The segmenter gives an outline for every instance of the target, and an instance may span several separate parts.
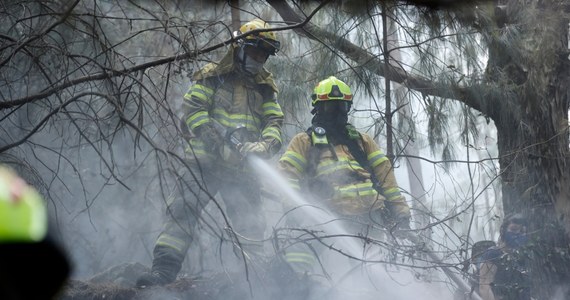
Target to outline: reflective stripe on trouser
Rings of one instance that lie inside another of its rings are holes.
[[[307,251],[309,247],[293,247],[293,249],[289,249],[285,254],[285,260],[297,274],[311,274],[315,272],[314,270],[317,260],[317,259],[314,253]]]
[[[194,231],[203,207],[208,203],[210,196],[204,191],[200,189],[200,185],[196,182],[186,182],[178,183],[178,189],[173,197],[168,201],[166,211],[166,217],[162,231],[156,241],[154,255],[156,260],[159,257],[167,257],[172,260],[176,260],[181,264],[194,237]],[[181,190],[180,186],[188,186]],[[195,174],[199,179],[201,174]],[[185,179],[190,178],[193,176],[188,175]]]
[[[231,224],[233,230],[239,239],[239,244],[248,254],[263,255],[263,244],[266,221],[261,200],[260,192],[260,188],[257,181],[249,181],[245,182],[233,182],[223,184],[218,188],[226,207],[225,212]],[[241,177],[248,177],[242,173]]]
[[[180,261],[181,265],[193,239],[196,235],[195,230],[203,208],[210,202],[211,198],[219,191],[225,204],[226,208],[224,212],[230,221],[232,229],[240,236],[245,236],[246,240],[240,242],[247,252],[260,252],[258,243],[247,241],[251,240],[262,240],[265,228],[265,219],[261,211],[261,201],[259,189],[254,180],[248,180],[246,175],[238,179],[222,180],[228,176],[228,172],[214,171],[205,171],[201,174],[194,170],[196,178],[203,178],[205,182],[189,182],[194,177],[189,174],[185,176],[184,181],[178,185],[184,187],[172,201],[168,204],[166,218],[163,228],[155,244],[155,259],[159,256],[167,256]],[[224,228],[228,226],[217,220],[207,222],[216,222]],[[200,188],[206,187],[208,193]]]
[[[378,242],[385,238],[383,231],[379,229],[379,225],[382,211],[378,210],[367,214],[338,218],[331,222],[325,222],[323,227],[311,225],[312,232],[320,232],[315,238],[321,241],[316,241],[294,244],[285,249],[285,260],[294,271],[299,274],[316,275],[323,275],[323,271],[327,272],[338,263],[337,259],[342,256],[336,250],[332,250],[328,247],[333,247],[349,255],[354,255],[358,257],[363,253],[350,253],[346,247],[347,243],[357,243],[359,248],[365,252],[362,246],[378,247],[376,243],[369,243],[368,238]],[[354,265],[359,264],[360,261],[349,258],[348,264]],[[307,238],[303,232],[303,236],[293,237],[290,240],[302,240]],[[332,232],[337,228],[341,228],[346,232]],[[303,225],[288,224],[294,227]],[[346,235],[355,236],[349,239]],[[343,239],[342,243],[339,239]]]
[[[176,278],[191,242],[193,236],[192,232],[198,220],[202,205],[198,205],[198,197],[189,197],[186,195],[192,193],[184,191],[197,191],[194,193],[202,198],[205,193],[199,189],[198,183],[188,183],[190,187],[188,190],[180,188],[185,185],[181,178],[177,185],[177,189],[173,193],[167,204],[166,217],[162,230],[156,242],[153,253],[153,258],[152,271],[160,273],[162,277],[172,281]]]

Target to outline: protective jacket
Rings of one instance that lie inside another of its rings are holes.
[[[262,239],[265,228],[265,219],[261,213],[261,200],[258,181],[242,166],[240,157],[236,155],[222,156],[224,140],[223,131],[229,131],[239,126],[243,126],[247,129],[245,133],[240,132],[240,142],[265,142],[269,147],[269,155],[279,150],[281,143],[281,128],[283,120],[283,113],[276,99],[277,90],[272,75],[263,68],[254,78],[246,77],[234,62],[234,52],[231,48],[220,62],[208,64],[193,75],[193,84],[184,96],[183,106],[185,110],[184,121],[193,134],[189,137],[187,151],[191,164],[198,162],[201,173],[199,178],[188,177],[179,187],[178,197],[173,197],[168,204],[166,221],[155,245],[152,273],[141,277],[137,285],[142,285],[152,282],[168,283],[174,281],[194,237],[201,210],[206,206],[212,196],[219,192],[225,202],[226,214],[231,221],[233,229],[240,234],[254,240]],[[249,221],[255,215],[257,222],[252,225]],[[255,251],[250,248],[260,248],[254,245],[247,249],[250,253]],[[218,139],[217,143],[212,143],[212,138]],[[219,130],[220,125],[226,130]]]
[[[292,140],[279,162],[279,167],[289,180],[290,186],[297,190],[306,189],[334,211],[342,215],[362,215],[386,207],[393,218],[402,219],[410,217],[410,210],[398,188],[391,163],[374,141],[369,135],[357,131],[352,126],[348,125],[349,138],[355,139],[366,155],[370,168],[374,173],[379,182],[379,188],[375,188],[371,179],[371,175],[366,166],[361,165],[350,151],[347,146],[342,144],[338,145],[329,144],[327,140],[313,132],[297,134]],[[311,155],[315,148],[319,148],[316,155]]]
[[[528,263],[528,253],[523,250],[516,250],[510,253],[505,252],[500,248],[495,246],[490,248],[482,255],[481,260],[487,262],[494,264],[497,268],[491,288],[496,298],[503,300],[531,300],[530,289],[531,284]]]
[[[272,74],[263,68],[253,79],[247,77],[238,71],[238,67],[234,62],[234,52],[233,47],[219,63],[210,63],[194,74],[192,78],[195,82],[184,96],[185,118],[186,123],[192,132],[197,132],[200,127],[216,122],[231,130],[239,126],[246,126],[248,134],[241,136],[241,142],[249,142],[264,141],[269,145],[271,154],[277,152],[281,145],[281,128],[283,120],[283,114],[280,106],[276,100],[277,89]],[[214,149],[207,149],[202,137],[198,136],[190,139],[187,151],[201,162],[227,164]]]

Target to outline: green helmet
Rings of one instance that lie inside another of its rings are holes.
[[[311,97],[313,106],[320,102],[326,101],[335,100],[347,101],[351,103],[353,97],[350,88],[347,84],[333,76],[331,76],[326,79],[318,83],[318,84],[314,89],[314,91]]]
[[[0,244],[4,243],[21,242],[38,242],[45,238],[47,231],[47,211],[41,196],[35,189],[27,184],[11,170],[5,167],[0,166]]]

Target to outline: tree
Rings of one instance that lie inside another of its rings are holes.
[[[231,29],[218,20],[227,15],[216,15],[215,5],[209,1],[193,2],[191,8],[201,8],[203,12],[191,10],[188,3],[174,3],[167,9],[156,2],[136,3],[90,1],[13,1],[2,5],[0,66],[1,71],[0,104],[2,131],[0,142],[1,162],[13,165],[38,187],[46,197],[60,230],[73,247],[72,254],[86,263],[78,265],[77,274],[96,272],[116,262],[115,256],[127,256],[121,251],[109,256],[109,243],[116,241],[119,249],[139,249],[131,254],[133,259],[141,259],[149,253],[142,247],[128,246],[134,244],[152,244],[152,231],[159,227],[162,204],[167,201],[176,177],[185,168],[179,156],[184,146],[178,126],[179,102],[173,101],[187,86],[187,75],[203,62],[196,55],[223,48],[222,39],[231,38]],[[136,230],[125,236],[120,232],[133,226],[125,221],[132,218],[125,206],[137,206],[140,214],[148,216],[142,227],[143,235]],[[80,232],[90,226],[98,238],[108,232],[108,239],[99,243]],[[185,20],[198,20],[197,13],[212,20],[206,23],[193,23]],[[110,216],[114,221],[105,220],[102,215]],[[208,220],[209,224],[216,227],[216,222]],[[209,39],[220,34],[218,39]]]
[[[184,146],[178,126],[178,98],[185,90],[189,74],[205,61],[214,60],[233,39],[229,5],[207,1],[175,1],[165,4],[159,1],[54,1],[14,1],[3,4],[0,13],[5,21],[0,26],[0,109],[2,128],[0,151],[2,159],[27,169],[50,198],[52,207],[66,222],[75,218],[78,210],[87,215],[99,216],[97,201],[112,205],[138,203],[146,215],[152,215],[168,197],[172,181],[186,169],[180,154]],[[242,17],[269,16],[277,30],[286,36],[293,29],[299,36],[288,35],[302,54],[292,57],[281,55],[278,64],[295,66],[282,82],[284,99],[303,99],[315,80],[332,72],[342,71],[374,99],[383,90],[383,78],[402,85],[438,120],[444,119],[447,103],[459,102],[471,108],[461,125],[465,134],[473,134],[472,117],[480,114],[497,128],[501,182],[505,213],[522,210],[533,216],[533,228],[545,242],[537,268],[545,276],[536,283],[546,283],[540,294],[548,295],[556,284],[565,280],[568,269],[568,241],[559,238],[570,230],[568,151],[568,5],[562,1],[500,1],[496,3],[465,1],[468,5],[455,5],[454,1],[365,1],[320,2],[272,1],[240,1]],[[404,59],[386,65],[381,35],[374,34],[371,24],[380,25],[379,3],[391,6],[386,17],[397,23],[409,43],[398,47],[416,60],[411,63]],[[452,156],[443,126],[433,126],[433,145],[444,153],[444,161]],[[302,103],[283,102],[297,132],[304,127],[298,108],[308,109]],[[84,251],[104,261],[105,246],[90,244]],[[223,240],[223,225],[208,218],[207,226]],[[454,56],[443,56],[433,50],[437,45],[454,46]],[[148,244],[153,237],[146,233],[131,234],[130,246],[139,238]],[[406,144],[392,139],[395,153],[401,153]],[[325,60],[327,68],[310,63],[312,58]],[[120,194],[106,194],[116,185],[123,187]],[[87,219],[96,227],[102,227],[96,217]],[[477,65],[482,56],[489,58],[482,68]],[[274,11],[278,12],[285,23],[275,21]],[[144,231],[156,229],[153,224],[147,224]],[[141,258],[149,253],[138,253],[132,257]],[[370,30],[364,37],[358,30]],[[372,103],[379,113],[382,106]],[[389,116],[401,108],[394,107]],[[438,224],[457,216],[453,215]]]
[[[523,211],[532,217],[533,230],[537,231],[543,246],[538,255],[546,258],[537,260],[536,269],[541,295],[548,295],[556,285],[566,282],[570,265],[568,258],[569,208],[569,160],[568,117],[569,101],[567,87],[569,83],[568,18],[569,6],[563,1],[500,1],[468,6],[458,9],[442,10],[420,9],[418,13],[431,22],[431,32],[444,32],[450,35],[478,36],[485,45],[488,58],[485,74],[477,73],[477,69],[467,70],[458,70],[461,76],[443,76],[447,70],[456,68],[443,62],[429,65],[430,69],[418,69],[410,70],[384,63],[382,54],[369,51],[352,43],[348,37],[323,29],[317,24],[308,24],[296,30],[301,34],[329,45],[356,63],[355,68],[363,68],[369,72],[404,85],[409,89],[419,91],[424,98],[451,99],[462,102],[494,122],[497,129],[503,200],[505,213]],[[299,23],[303,19],[284,2],[268,1],[280,14],[286,22]],[[431,35],[416,41],[420,54],[432,57],[433,52],[420,46],[436,36]],[[362,10],[376,4],[363,5],[354,3],[359,7],[351,15],[364,19]],[[408,7],[389,17],[396,19],[412,11]],[[458,45],[468,55],[472,42]],[[470,30],[460,31],[458,25],[469,26]],[[400,25],[412,32],[406,22],[400,21]],[[433,78],[439,74],[439,81]],[[426,73],[435,70],[435,74]]]

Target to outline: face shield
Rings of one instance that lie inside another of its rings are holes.
[[[238,52],[237,56],[241,69],[247,74],[251,75],[255,75],[259,73],[263,67],[268,58],[270,54],[263,49],[253,46],[248,43],[244,43],[238,48]]]
[[[351,105],[352,104],[348,101],[336,100],[331,100],[327,101],[323,101],[318,103],[317,106],[317,113],[323,114],[332,115],[342,114],[347,115],[350,109]]]
[[[313,123],[323,127],[329,131],[335,128],[344,128],[348,122],[348,113],[351,107],[351,101],[335,100],[329,100],[327,101],[323,101],[317,102],[313,111],[315,115],[313,119]]]

